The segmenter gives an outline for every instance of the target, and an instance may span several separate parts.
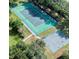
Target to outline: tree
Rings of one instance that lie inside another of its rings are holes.
[[[65,56],[61,56],[58,58],[56,59],[69,59],[69,56],[67,55]]]
[[[9,24],[10,32],[9,30],[11,36],[12,35],[17,35],[21,38],[25,37],[21,34],[24,34],[22,33],[23,31],[22,30],[24,29],[20,28],[24,25],[17,19],[13,20],[11,17]]]
[[[56,59],[69,59],[69,50],[67,50],[58,58]]]
[[[19,0],[9,0],[9,6],[12,8],[17,6],[17,3],[15,3]]]
[[[41,4],[45,6],[46,6],[52,3],[52,0],[31,0],[34,1],[39,4]]]
[[[11,30],[13,34],[18,34],[18,32],[19,26],[20,26],[22,25],[18,22],[20,21],[15,20],[17,21],[12,21],[12,19],[9,23],[9,26],[13,29]]]
[[[40,42],[43,43],[44,43],[44,42],[40,40],[37,40],[33,42],[31,43],[33,44],[27,45],[23,42],[20,42],[15,45],[16,46],[10,47],[10,50],[9,55],[10,55],[9,59],[47,59],[45,54],[44,53],[44,46],[42,46],[41,47]]]

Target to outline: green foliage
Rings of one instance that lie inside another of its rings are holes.
[[[52,3],[52,0],[32,0],[32,3],[34,1],[39,4],[41,4],[45,6],[46,6]]]
[[[14,27],[12,28],[18,27],[18,28],[22,26],[22,23],[18,20],[16,19],[14,22],[13,19],[11,19],[9,23],[10,27]]]
[[[57,28],[58,29],[64,33],[66,37],[69,37],[69,3],[68,2],[64,0],[59,0],[61,1],[55,2],[52,3],[52,7],[54,10],[55,11],[59,14],[59,18],[57,18],[61,21],[58,21]],[[61,19],[62,21],[61,17],[65,18],[63,20],[63,21],[62,23]],[[57,19],[56,16],[55,18]]]
[[[9,24],[10,28],[12,28],[11,31],[16,34],[18,34],[18,32],[19,26],[18,28],[19,22],[17,21],[10,21]]]
[[[19,0],[9,0],[9,6],[12,8],[17,6],[17,3],[15,3]]]
[[[47,6],[51,4],[52,2],[52,0],[44,0],[43,4],[42,5],[44,4],[44,6]]]
[[[54,10],[54,11],[58,12],[57,11],[61,9],[61,8],[58,3],[54,3],[53,2],[52,7]]]
[[[40,40],[38,40],[34,41],[31,45],[27,45],[23,42],[20,42],[18,43],[14,46],[10,47],[10,50],[9,55],[10,55],[9,59],[46,59],[46,56],[44,54],[44,47],[45,47],[44,42]],[[41,42],[43,45],[43,46],[41,46]]]
[[[66,19],[62,22],[58,22],[57,29],[58,29],[64,33],[65,37],[69,37],[69,20]]]
[[[56,59],[69,59],[69,52],[67,51],[66,50],[64,54],[63,52],[63,55]]]
[[[23,24],[18,20],[13,21],[12,18],[9,23],[9,27],[11,28],[10,31],[10,35],[17,35],[22,38],[23,38],[22,34],[23,33],[18,30],[22,27]]]
[[[62,56],[57,59],[69,59],[69,58],[68,54],[67,56]]]
[[[20,39],[17,35],[13,36],[10,35],[9,38],[9,46],[12,46],[17,44],[20,40]]]
[[[32,44],[38,45],[43,48],[44,46],[45,48],[45,43],[41,40],[37,39],[39,40],[34,41],[34,43]]]

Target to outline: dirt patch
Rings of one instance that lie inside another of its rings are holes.
[[[47,57],[47,59],[55,59],[54,55],[46,46],[45,49],[45,54]]]
[[[58,50],[54,55],[56,59],[62,55],[64,52],[65,50],[66,49],[62,48]]]

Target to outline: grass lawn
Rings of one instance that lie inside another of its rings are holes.
[[[69,52],[69,44],[68,44],[62,48],[66,49],[65,50],[64,54],[65,52],[65,54],[69,54],[68,50]]]
[[[20,40],[21,39],[17,36],[9,36],[9,46],[12,46],[17,44]]]
[[[22,27],[24,31],[23,32],[24,36],[26,37],[30,35],[32,33],[23,25]]]
[[[24,36],[25,37],[29,36],[31,33],[25,26],[24,24],[23,26],[23,24],[20,19],[20,18],[16,16],[12,11],[9,17],[9,20],[12,21],[14,21],[19,20],[22,24],[23,33],[22,33]],[[20,38],[16,35],[12,35],[14,36],[10,35],[9,36],[9,46],[12,46],[17,44],[20,40]]]

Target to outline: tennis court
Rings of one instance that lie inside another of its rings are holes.
[[[21,5],[14,8],[12,10],[25,24],[26,25],[30,28],[30,30],[36,34],[36,35],[40,35],[38,34],[56,25],[56,21],[51,17],[48,15],[43,11],[33,4],[31,3],[26,3],[28,4]]]
[[[58,32],[54,32],[56,33],[52,33],[45,38],[44,37],[44,41],[49,49],[54,53],[56,52],[65,45],[68,44],[69,40],[68,38],[63,37],[58,34]]]

